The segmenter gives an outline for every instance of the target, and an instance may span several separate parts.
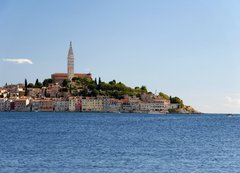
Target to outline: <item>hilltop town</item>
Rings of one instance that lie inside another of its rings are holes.
[[[151,114],[172,113],[198,113],[194,109],[189,106],[185,106],[180,98],[168,96],[168,95],[161,92],[157,95],[149,92],[145,86],[131,88],[120,82],[113,80],[109,82],[105,82],[101,81],[101,78],[93,79],[91,73],[74,73],[74,57],[72,43],[70,43],[67,59],[67,73],[55,73],[51,75],[51,78],[46,79],[42,82],[36,79],[35,83],[28,83],[26,78],[23,84],[7,84],[0,88],[0,111],[10,111],[29,112],[33,111],[64,112],[123,112],[149,113]]]

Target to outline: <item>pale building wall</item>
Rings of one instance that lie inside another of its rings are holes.
[[[69,101],[63,100],[55,100],[54,103],[55,101],[54,109],[55,107],[55,111],[60,112],[64,112],[69,110]]]
[[[103,100],[101,99],[90,97],[82,99],[82,111],[89,111],[98,112],[102,112],[103,110]]]
[[[28,99],[17,99],[14,101],[15,103],[14,111],[30,111],[30,107],[28,106],[30,102],[30,100]]]
[[[6,105],[6,103],[7,99],[1,98],[0,99],[0,111],[5,111]]]
[[[69,111],[73,112],[76,111],[76,101],[77,103],[76,98],[69,98]]]

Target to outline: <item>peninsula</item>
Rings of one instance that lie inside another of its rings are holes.
[[[37,79],[36,79],[35,83],[28,83],[27,78],[23,84],[6,84],[2,87],[0,87],[0,111],[12,111],[27,112],[36,111],[77,112],[130,112],[155,114],[172,113],[199,113],[191,107],[185,105],[181,99],[177,97],[172,97],[162,92],[155,94],[147,90],[146,86],[131,88],[122,83],[115,80],[108,82],[103,82],[101,78],[93,79],[91,73],[74,73],[74,57],[72,45],[70,41],[70,45],[67,58],[67,73],[55,73],[51,75],[51,78],[46,79],[41,82]]]

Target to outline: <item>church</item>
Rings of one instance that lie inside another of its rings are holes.
[[[92,79],[92,77],[91,73],[74,73],[74,56],[73,51],[72,44],[70,41],[70,45],[67,58],[67,73],[55,73],[51,75],[52,80],[56,83],[63,83],[61,82],[65,79],[67,79],[71,81],[73,77],[86,78]]]

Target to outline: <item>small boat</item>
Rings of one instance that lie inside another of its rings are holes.
[[[226,114],[227,117],[233,117],[235,115],[231,114]]]

